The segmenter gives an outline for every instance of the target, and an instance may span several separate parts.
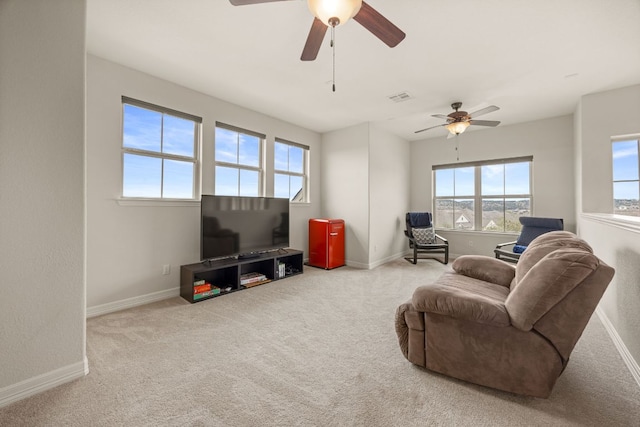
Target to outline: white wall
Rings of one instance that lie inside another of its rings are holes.
[[[581,119],[575,123],[581,127],[576,130],[578,146],[583,154],[581,160],[582,173],[576,183],[577,189],[582,195],[582,213],[579,218],[579,234],[591,244],[596,254],[606,262],[616,269],[616,273],[600,304],[602,309],[638,366],[640,359],[640,260],[640,219],[621,221],[611,215],[613,204],[612,181],[612,157],[611,136],[640,134],[640,85],[620,89],[584,96],[578,109]]]
[[[405,214],[409,211],[410,165],[409,142],[372,126],[370,130],[369,174],[370,204],[369,202],[370,222],[369,260],[370,266],[376,266],[393,259],[403,256],[408,248],[408,239],[404,236],[405,222]]]
[[[408,211],[409,181],[409,143],[385,131],[376,128],[368,123],[358,125],[324,134],[322,140],[322,180],[323,194],[322,213],[324,217],[345,219],[346,228],[346,261],[348,265],[360,268],[373,268],[383,263],[403,255],[406,250],[407,242],[404,236],[404,214]]]
[[[326,218],[345,219],[345,255],[347,264],[356,267],[367,268],[369,262],[368,253],[369,241],[369,125],[366,123],[327,133],[322,136],[322,154],[321,159],[322,169],[322,216]]]
[[[576,231],[575,205],[573,120],[572,115],[494,128],[468,131],[458,137],[460,162],[497,159],[533,155],[533,212],[535,216],[563,218],[566,230]],[[411,211],[432,211],[432,165],[456,163],[455,139],[446,139],[446,136],[411,142]],[[480,232],[440,231],[438,233],[449,239],[451,255],[476,254],[493,256],[493,250],[498,243],[509,241],[515,235]]]
[[[202,193],[214,194],[213,163],[215,122],[219,121],[258,132],[267,134],[267,177],[272,170],[274,137],[278,137],[310,146],[310,187],[311,204],[291,206],[291,247],[307,251],[308,219],[320,215],[320,134],[220,100],[88,54],[87,61],[87,231],[88,249],[87,272],[87,305],[93,314],[116,309],[119,305],[158,299],[177,294],[179,285],[179,265],[199,261],[199,203],[179,203],[175,205],[157,203],[141,206],[122,205],[118,203],[121,192],[121,95],[127,96],[198,116],[203,117],[202,160]],[[171,275],[161,275],[163,264],[171,264]],[[273,195],[273,179],[267,181],[267,195]]]
[[[3,0],[0,5],[0,258],[2,263],[0,289],[0,407],[30,394],[82,376],[86,373],[85,338],[85,305],[84,152],[85,2],[80,0],[33,0],[29,1]]]
[[[611,137],[640,133],[640,85],[635,86],[584,96],[581,101],[581,126],[576,133],[580,135],[582,178],[580,183],[582,192],[582,212],[613,213],[612,165]]]

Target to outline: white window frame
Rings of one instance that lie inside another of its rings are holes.
[[[524,157],[509,158],[492,160],[439,165],[432,166],[432,180],[433,184],[432,191],[433,196],[432,203],[432,207],[435,229],[446,231],[469,232],[506,233],[516,233],[516,232],[505,230],[484,230],[482,227],[482,202],[486,199],[501,199],[526,198],[530,199],[529,208],[530,215],[533,215],[533,209],[534,203],[532,187],[533,187],[533,156],[522,156]],[[513,194],[491,195],[483,195],[481,178],[482,174],[482,166],[518,163],[523,163],[529,161],[529,194]],[[436,220],[436,208],[438,200],[468,200],[470,199],[474,200],[474,225],[472,229],[461,230],[455,228],[455,217],[454,220],[454,228],[440,228]],[[469,168],[474,167],[474,195],[468,195],[438,196],[436,193],[436,171],[441,170],[450,169]]]
[[[121,100],[122,116],[121,127],[121,146],[122,150],[121,157],[121,196],[120,200],[125,201],[147,200],[158,201],[196,201],[199,197],[199,152],[201,133],[202,118],[186,113],[128,97],[122,95]],[[162,141],[163,135],[162,128],[165,114],[194,122],[194,138],[193,157],[127,147],[124,146],[124,137],[125,105],[129,105],[161,113],[162,117],[160,146],[162,147]],[[160,197],[124,196],[124,159],[126,154],[130,154],[140,156],[158,158],[164,160],[175,160],[185,162],[189,162],[193,164],[193,172],[192,195],[190,198],[168,198],[163,196],[164,190],[164,165],[162,169],[160,181]]]
[[[290,203],[309,203],[309,179],[308,168],[310,152],[310,147],[305,145],[279,138],[275,138],[274,147],[274,154],[275,152],[275,144],[282,144],[303,149],[303,173],[293,172],[288,170],[276,169],[275,166],[275,153],[274,156],[274,194],[275,192],[275,175],[277,174],[286,175],[290,177],[297,177],[302,178],[302,195],[298,198],[290,198]]]
[[[266,135],[261,133],[256,132],[238,127],[220,122],[216,122],[216,129],[220,128],[235,132],[238,132],[238,138],[240,134],[256,137],[260,139],[259,156],[258,166],[256,167],[239,163],[226,162],[215,159],[215,143],[214,146],[214,193],[215,195],[215,183],[218,166],[236,169],[239,171],[244,170],[258,172],[258,195],[254,197],[263,197],[265,193],[265,181],[264,177],[265,173],[264,163],[265,153]],[[238,190],[236,195],[240,195],[240,189],[241,183],[238,179]]]
[[[632,218],[639,217],[640,213],[636,214],[629,214],[618,212],[616,212],[616,208],[615,204],[616,202],[614,188],[615,183],[620,182],[634,182],[640,187],[640,176],[638,177],[639,179],[631,180],[617,180],[613,179],[615,172],[613,169],[613,158],[612,159],[612,203],[612,212],[617,215],[627,216]],[[637,146],[638,154],[636,160],[638,163],[639,173],[640,171],[640,135],[636,134],[637,135],[630,135],[611,138],[612,156],[613,157],[613,147],[615,143],[624,142],[628,142],[635,141]]]

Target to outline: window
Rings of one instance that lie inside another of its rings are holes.
[[[195,190],[197,157],[201,118],[122,96],[123,110],[123,131],[122,135],[123,179],[122,196],[136,198],[173,199],[195,199]]]
[[[288,198],[292,202],[307,202],[308,200],[306,188],[308,180],[307,171],[308,155],[309,147],[299,144],[278,139],[276,138],[274,150],[274,196],[280,198]]]
[[[639,139],[631,140],[627,140],[612,141],[613,165],[613,210],[614,214],[633,216],[640,216],[640,186],[639,171],[640,167],[639,152]]]
[[[221,123],[216,123],[215,138],[215,195],[246,196],[257,197],[263,195],[263,180],[262,157],[265,135],[245,130]]]
[[[519,216],[530,216],[532,203],[531,190],[531,172],[532,156],[523,158],[507,159],[450,165],[433,166],[434,188],[434,222],[436,227],[442,229],[471,230],[479,230],[491,232],[520,232]]]

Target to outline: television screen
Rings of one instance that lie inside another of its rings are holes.
[[[201,260],[234,256],[245,256],[276,249],[284,248],[289,246],[289,200],[285,198],[277,198],[201,195]]]

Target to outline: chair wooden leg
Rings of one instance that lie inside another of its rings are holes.
[[[413,264],[417,264],[417,247],[418,246],[414,245],[413,263]]]

